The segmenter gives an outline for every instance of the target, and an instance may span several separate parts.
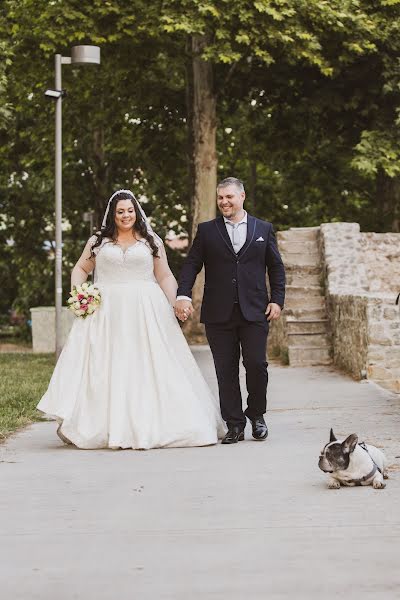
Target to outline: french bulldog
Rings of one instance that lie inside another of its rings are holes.
[[[349,486],[372,485],[376,489],[384,488],[386,484],[383,480],[388,478],[387,467],[387,461],[383,452],[374,446],[363,443],[359,444],[357,434],[351,434],[343,441],[337,440],[331,428],[330,433],[330,440],[324,447],[320,455],[318,465],[321,470],[329,474],[328,483],[328,487],[332,489],[340,488],[341,485]]]

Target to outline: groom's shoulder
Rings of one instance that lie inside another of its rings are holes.
[[[249,217],[255,219],[256,223],[265,227],[269,228],[273,227],[272,223],[264,219],[259,218],[252,215],[248,215],[251,216]]]
[[[220,218],[221,217],[217,217],[211,220],[202,222],[198,224],[198,228],[203,229],[201,230],[206,230],[212,227],[214,227]]]

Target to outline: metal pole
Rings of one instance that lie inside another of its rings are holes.
[[[57,360],[62,350],[61,337],[62,288],[62,96],[56,99],[55,114],[55,242],[56,246],[55,255],[55,344],[56,358]],[[55,90],[62,90],[62,81],[61,72],[62,58],[61,54],[55,54]]]

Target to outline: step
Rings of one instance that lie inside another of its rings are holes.
[[[295,296],[297,297],[302,296],[307,298],[311,296],[315,297],[316,296],[323,296],[324,292],[323,288],[319,285],[306,286],[292,285],[286,285],[286,298]]]
[[[282,260],[286,268],[312,266],[316,267],[321,268],[321,258],[319,253],[311,254],[287,253],[281,253]]]
[[[310,309],[325,309],[325,296],[318,296],[298,295],[290,296],[288,295],[285,301],[285,307],[288,309],[301,309],[305,308]]]
[[[280,252],[284,254],[319,254],[320,252],[318,243],[314,241],[301,241],[283,240],[278,242],[278,247]]]
[[[277,235],[278,240],[299,241],[310,241],[317,240],[319,236],[320,229],[318,226],[313,228],[292,228],[288,230],[279,231]]]
[[[298,320],[291,317],[287,317],[286,322],[288,335],[293,334],[307,334],[305,333],[314,334],[329,334],[330,325],[328,319],[322,319],[314,320],[306,319]]]
[[[309,273],[305,271],[301,270],[290,269],[286,269],[286,280],[287,286],[300,286],[304,287],[315,286],[320,286],[322,281],[324,283],[324,278],[320,269],[315,273]]]
[[[323,348],[321,347],[331,348],[331,336],[325,333],[288,333],[288,345],[290,347]]]
[[[306,303],[304,307],[297,308],[293,308],[285,306],[284,311],[284,315],[288,318],[292,317],[297,320],[322,320],[327,318],[327,314],[326,307],[320,308],[311,308],[306,306]]]
[[[288,351],[289,357],[289,362],[290,366],[305,366],[324,365],[328,365],[332,363],[331,351],[330,348],[324,347],[319,348],[315,347],[311,348],[298,346],[299,347],[289,347]]]
[[[287,264],[286,269],[287,273],[295,274],[308,275],[321,275],[323,271],[322,270],[322,264],[300,265],[295,265]]]

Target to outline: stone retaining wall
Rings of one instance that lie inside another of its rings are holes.
[[[363,272],[368,282],[368,288],[370,292],[385,292],[392,291],[397,293],[400,292],[400,234],[392,233],[361,233],[360,240],[360,247],[362,258]]]
[[[322,249],[325,265],[327,303],[333,332],[334,352],[334,363],[357,378],[366,377],[395,392],[400,394],[400,312],[394,301],[400,289],[400,234],[391,234],[360,233],[359,225],[354,223],[331,223],[321,225]]]

